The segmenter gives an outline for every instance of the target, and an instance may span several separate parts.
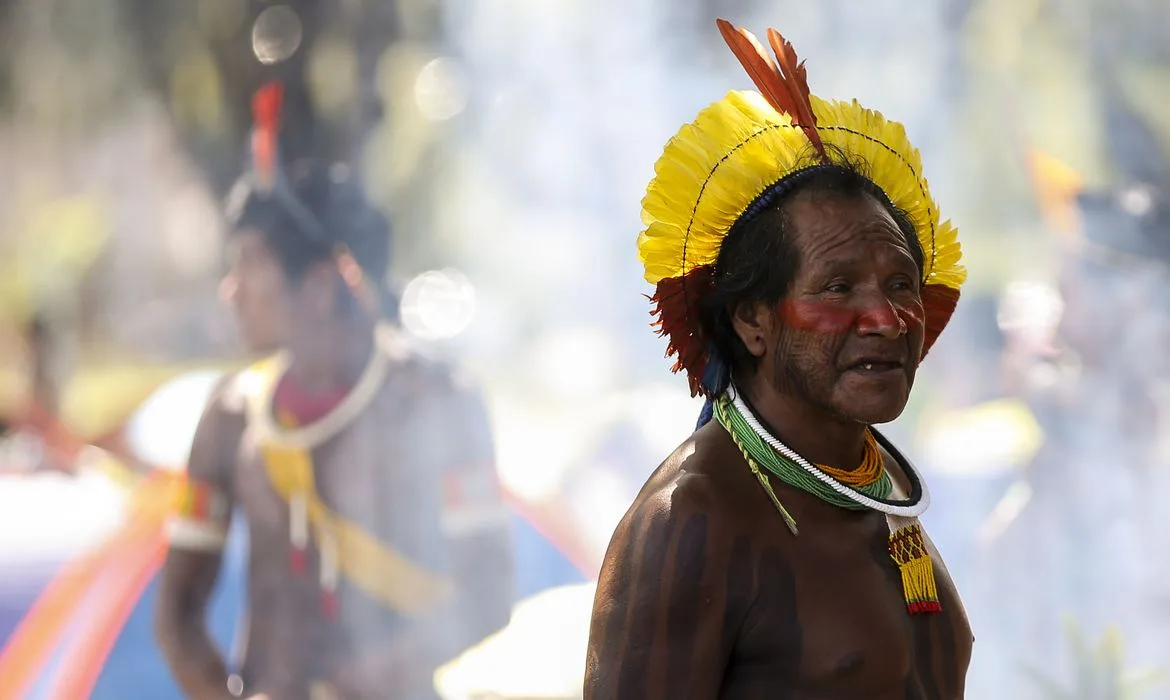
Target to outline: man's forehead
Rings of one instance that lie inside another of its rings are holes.
[[[909,248],[904,234],[886,207],[875,198],[867,194],[848,195],[823,191],[797,195],[789,204],[788,214],[795,245],[806,255],[853,247],[864,242],[888,243],[909,253]]]

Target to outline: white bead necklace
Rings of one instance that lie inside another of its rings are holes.
[[[924,481],[909,460],[903,457],[902,466],[908,472],[908,476],[920,485],[921,496],[916,502],[906,501],[899,503],[892,503],[876,500],[841,483],[818,468],[771,434],[759,421],[737,392],[733,388],[729,390],[733,404],[748,425],[757,435],[780,454],[792,461],[811,475],[843,496],[867,508],[889,515],[904,518],[916,518],[926,511],[930,502],[929,492]]]
[[[288,354],[282,352],[275,360],[276,366],[267,383],[263,377],[250,377],[249,381],[264,384],[253,388],[249,393],[252,400],[248,403],[250,428],[255,431],[257,441],[275,446],[296,449],[314,449],[338,434],[362,413],[373,400],[382,386],[390,361],[402,352],[393,329],[386,324],[380,322],[375,328],[375,345],[370,358],[355,385],[335,408],[316,422],[293,428],[287,428],[278,424],[272,410],[272,399],[278,381],[286,372],[291,362]]]

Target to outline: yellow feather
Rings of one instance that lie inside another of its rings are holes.
[[[642,202],[643,231],[636,242],[648,283],[655,284],[665,278],[680,276],[697,267],[714,263],[725,235],[754,199],[774,183],[802,168],[816,164],[807,136],[786,115],[776,112],[758,92],[733,91],[701,111],[692,123],[684,125],[666,146]],[[926,258],[925,281],[958,289],[966,278],[956,227],[941,218],[922,171],[921,156],[908,140],[904,127],[855,102],[826,101],[810,95],[820,137],[832,154],[836,149],[861,162],[871,180],[882,189],[895,205],[907,212],[915,226]]]

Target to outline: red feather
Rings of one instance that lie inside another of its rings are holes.
[[[810,140],[823,157],[826,152],[816,129],[817,123],[816,116],[812,109],[806,71],[803,61],[799,61],[793,46],[775,29],[769,28],[767,33],[770,44],[777,58],[783,83],[787,87],[792,102],[797,110],[798,116],[797,121],[804,129]]]
[[[659,335],[668,337],[667,356],[676,356],[676,361],[672,368],[673,372],[686,371],[692,396],[702,393],[701,378],[708,361],[707,345],[699,326],[700,302],[711,290],[713,283],[713,266],[707,265],[694,268],[684,276],[663,279],[657,284],[655,293],[650,299],[654,307],[651,312],[656,318],[652,325],[657,328]]]
[[[284,92],[282,84],[274,81],[263,85],[254,95],[252,102],[254,125],[251,147],[254,167],[263,184],[270,187],[275,179],[277,151],[277,143]]]
[[[780,112],[787,112],[781,105],[785,101],[786,91],[781,82],[778,68],[754,35],[749,31],[735,28],[731,23],[723,19],[717,19],[717,25],[725,41],[767,101]]]
[[[717,25],[727,44],[770,105],[779,112],[788,115],[793,122],[803,130],[822,159],[826,158],[825,150],[816,128],[816,117],[810,103],[806,72],[802,63],[797,63],[796,51],[774,30],[769,28],[769,40],[780,63],[779,68],[755,36],[748,30],[736,27],[724,19],[717,19]]]
[[[960,291],[943,285],[931,284],[923,287],[922,296],[925,318],[924,342],[922,355],[925,356],[949,321],[957,305],[960,295]]]

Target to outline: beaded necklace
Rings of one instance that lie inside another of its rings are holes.
[[[911,483],[911,497],[903,501],[889,500],[895,489],[878,448],[878,434],[871,429],[867,430],[865,451],[861,467],[851,472],[813,464],[785,445],[763,427],[747,405],[732,389],[714,403],[714,413],[720,424],[729,434],[793,535],[799,534],[796,521],[778,498],[765,471],[789,486],[805,491],[834,506],[851,510],[876,510],[886,514],[889,528],[889,554],[900,570],[907,609],[912,614],[941,612],[933,566],[922,529],[917,520],[930,501],[924,484],[910,463],[882,438],[883,446],[895,455]]]
[[[748,423],[732,401],[720,400],[716,405],[716,416],[720,423],[736,441],[745,456],[786,484],[807,492],[834,506],[851,510],[866,510],[867,506],[839,492],[801,467],[793,460],[770,446]],[[876,442],[871,433],[866,432],[866,454],[862,468],[852,472],[836,470],[834,475],[822,465],[813,465],[823,473],[844,483],[838,474],[856,474],[860,472],[868,472],[865,479],[854,477],[856,490],[872,498],[886,499],[892,491],[892,481],[882,465]]]
[[[853,509],[869,509],[904,518],[918,518],[929,506],[929,494],[921,478],[911,464],[887,441],[871,428],[869,432],[896,458],[910,482],[912,492],[907,500],[894,500],[889,497],[893,492],[885,486],[880,487],[883,493],[874,486],[868,489],[855,488],[836,479],[783,443],[765,428],[742,398],[733,389],[719,399],[737,413],[747,427],[741,428],[740,441],[750,440],[751,434],[763,441],[776,455],[766,459],[778,468],[774,475],[789,485],[809,492],[838,506],[837,496],[843,497],[861,508],[841,503],[841,507]],[[804,475],[810,476],[820,483],[816,491],[810,489]],[[830,489],[837,495],[827,498],[821,495],[820,485]],[[892,485],[883,467],[884,478],[877,482]],[[733,425],[729,432],[736,429]],[[769,453],[763,452],[761,457]]]

